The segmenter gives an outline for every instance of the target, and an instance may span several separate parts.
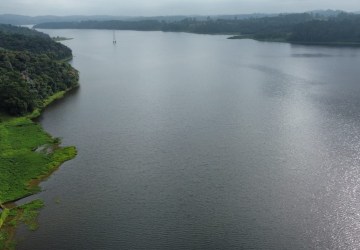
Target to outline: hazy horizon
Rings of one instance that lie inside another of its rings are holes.
[[[360,2],[357,0],[337,1],[333,0],[319,0],[315,2],[310,0],[212,0],[210,4],[208,0],[152,0],[154,1],[138,0],[129,1],[125,0],[94,0],[90,2],[83,0],[54,0],[50,2],[42,0],[3,0],[0,4],[0,14],[12,14],[32,16],[47,15],[67,16],[68,15],[104,15],[127,16],[159,16],[182,15],[221,15],[242,14],[265,13],[276,13],[303,12],[315,10],[325,10],[329,9],[336,10],[341,10],[351,12],[360,10]]]

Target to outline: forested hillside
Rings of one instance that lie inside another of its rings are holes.
[[[275,16],[243,19],[217,19],[209,18],[205,20],[201,20],[194,18],[187,18],[180,21],[159,21],[155,20],[129,21],[89,21],[77,22],[45,23],[36,25],[37,28],[98,29],[130,30],[183,32],[187,32],[205,34],[227,34],[236,35],[231,38],[252,38],[262,40],[270,40],[296,42],[311,43],[360,43],[360,15],[339,12],[335,12],[330,15],[322,15],[318,13],[283,14]]]
[[[244,19],[215,19],[209,18],[205,20],[201,20],[194,18],[188,18],[178,21],[169,21],[169,22],[154,20],[130,21],[120,21],[116,20],[110,21],[93,21],[71,22],[56,22],[39,24],[34,27],[39,28],[48,28],[61,29],[65,28],[74,29],[107,29],[130,30],[155,30],[167,31],[201,33],[209,34],[228,33],[255,33],[265,31],[272,31],[277,30],[284,31],[288,31],[290,25],[296,24],[316,19],[314,15],[307,13],[297,14],[281,15],[273,17],[254,18]]]
[[[59,43],[54,42],[50,37],[42,33],[25,28],[21,28],[7,25],[0,25],[0,111],[13,115],[21,115],[32,111],[36,108],[42,107],[44,100],[55,93],[61,91],[66,90],[78,84],[78,72],[67,63],[59,61],[59,60],[71,57],[71,50]]]
[[[360,43],[360,15],[351,14],[340,14],[335,18],[331,18],[325,21],[323,20],[314,20],[309,22],[303,23],[297,25],[292,29],[292,33],[288,40],[293,41],[315,43],[324,43],[328,42],[339,43]]]
[[[72,51],[67,47],[59,43],[54,42],[49,36],[43,33],[33,30],[27,28],[19,27],[8,25],[0,25],[0,47],[5,49],[21,51],[26,51],[38,54],[46,54],[49,58],[58,60],[72,57]]]

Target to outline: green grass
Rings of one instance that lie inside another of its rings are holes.
[[[5,222],[8,215],[10,211],[9,209],[4,209],[0,215],[0,229]]]
[[[43,202],[39,200],[34,201],[19,207],[9,209],[9,205],[14,205],[12,202],[40,191],[38,184],[46,178],[64,162],[74,158],[77,152],[75,147],[59,147],[61,142],[59,138],[54,138],[44,131],[39,124],[31,121],[41,114],[42,109],[54,101],[63,97],[70,89],[57,93],[45,100],[40,108],[36,109],[32,113],[22,117],[13,117],[0,112],[0,204],[7,208],[0,213],[0,250],[10,250],[15,249],[16,243],[14,239],[17,227],[22,223],[27,224],[30,230],[36,230],[38,226],[36,221],[40,208],[43,207]]]
[[[26,116],[28,118],[33,119],[41,115],[41,110],[53,102],[59,99],[63,98],[67,91],[60,91],[58,92],[44,100],[42,107],[43,108],[38,108],[36,109],[31,113]],[[0,117],[1,119],[1,115]]]
[[[41,109],[38,109],[24,117],[13,117],[0,113],[0,205],[26,197],[40,191],[38,184],[46,178],[64,162],[74,158],[77,152],[75,147],[60,147],[61,140],[52,137],[42,129],[40,125],[30,120],[40,115]],[[32,230],[36,230],[38,226],[36,220],[39,210],[43,205],[43,201],[37,200],[25,205],[9,209],[4,209],[0,216],[0,249],[15,249],[15,245],[14,238],[16,230],[19,224],[24,223]],[[66,91],[62,91],[57,93],[46,100],[42,106],[45,107],[54,101],[63,97]],[[40,147],[44,150],[36,150]]]
[[[57,168],[62,163],[75,157],[76,153],[75,147],[58,148],[58,139],[52,137],[41,129],[39,124],[35,123],[28,118],[21,117],[7,120],[0,123],[0,203],[12,201],[32,194],[39,191],[38,187],[30,185],[32,181],[42,179]],[[47,154],[34,151],[41,145],[47,145],[54,148],[53,152]]]
[[[0,113],[0,204],[19,199],[35,193],[39,191],[38,183],[45,178],[60,166],[64,162],[73,158],[76,156],[76,149],[73,147],[67,147],[63,148],[59,147],[60,139],[52,137],[42,129],[40,125],[30,120],[40,115],[41,110],[39,109],[24,117],[11,117]],[[52,102],[63,97],[66,92],[62,91],[55,94],[44,101],[43,107],[47,106]],[[38,147],[45,145],[51,148],[50,153],[38,152],[35,151]]]

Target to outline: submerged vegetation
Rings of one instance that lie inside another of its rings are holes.
[[[2,210],[0,216],[0,249],[13,249],[15,245],[13,241],[16,227],[21,223],[28,224],[30,229],[35,230],[37,226],[34,220],[43,204],[41,201],[35,201],[18,207],[12,202],[40,191],[38,184],[46,178],[64,162],[75,157],[77,153],[75,147],[60,147],[61,139],[52,137],[43,130],[40,125],[30,120],[40,115],[41,110],[55,100],[63,97],[66,92],[73,88],[78,86],[78,72],[67,63],[62,61],[72,56],[71,50],[63,45],[52,40],[49,36],[33,30],[6,25],[0,25],[0,206]]]
[[[4,250],[8,250],[15,249],[16,243],[12,240],[17,228],[20,224],[24,224],[31,230],[36,230],[38,227],[37,218],[40,210],[45,204],[40,200],[36,200],[21,206],[12,208],[5,208],[0,217],[0,249]]]

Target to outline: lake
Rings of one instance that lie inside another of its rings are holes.
[[[104,30],[42,30],[53,36],[70,37],[75,39],[62,42],[73,50],[72,65],[80,71],[81,87],[47,109],[39,121],[50,134],[63,138],[63,145],[75,145],[79,152],[77,158],[64,164],[54,175],[41,185],[44,191],[30,199],[40,198],[47,202],[39,217],[40,228],[35,232],[30,232],[21,227],[17,233],[18,249],[57,250],[84,249],[319,249],[354,249],[360,245],[360,48],[306,46],[245,40],[228,40],[226,36],[218,36],[177,33],[116,31],[117,45],[112,44],[113,32]]]

